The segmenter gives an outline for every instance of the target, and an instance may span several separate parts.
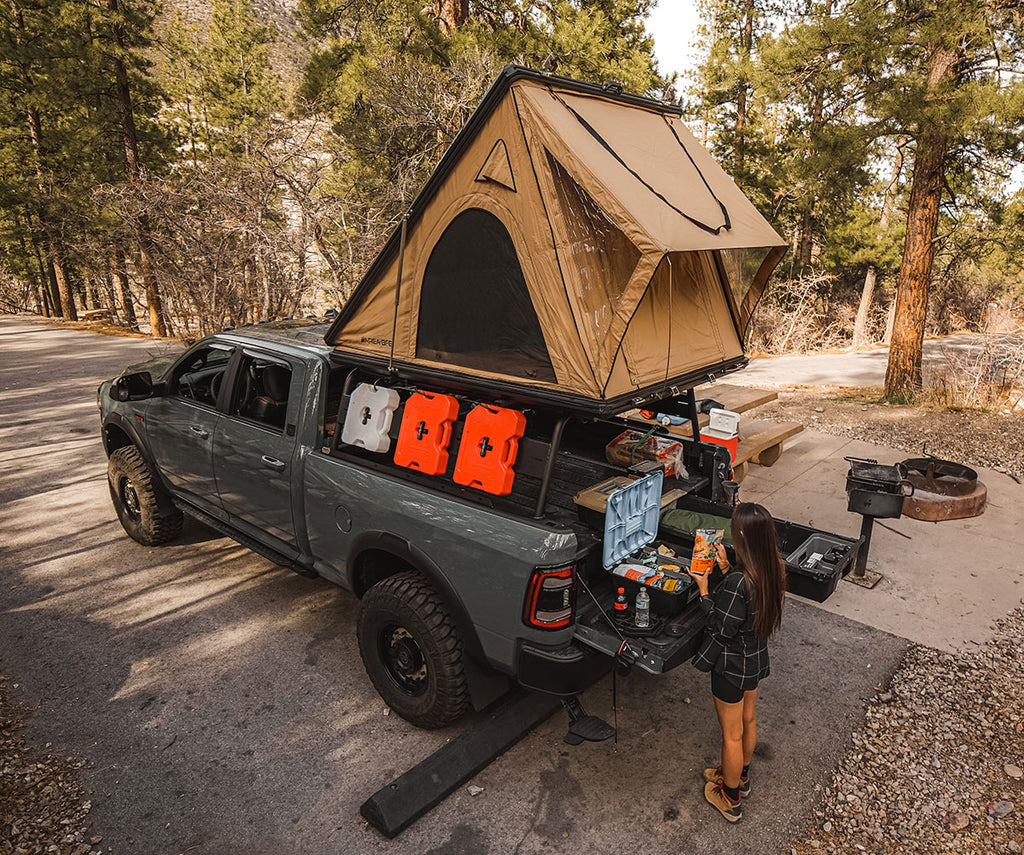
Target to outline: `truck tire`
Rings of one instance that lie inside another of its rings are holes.
[[[155,477],[135,446],[129,445],[115,450],[108,459],[108,484],[112,500],[122,526],[129,536],[142,545],[155,546],[171,540],[180,534],[183,522],[182,513],[175,508],[161,510],[157,499]]]
[[[469,691],[463,665],[463,650],[454,621],[439,594],[417,574],[409,572],[388,577],[370,588],[361,600],[357,632],[360,652],[368,676],[383,699],[397,714],[418,727],[439,728],[450,724],[465,713],[469,705]]]

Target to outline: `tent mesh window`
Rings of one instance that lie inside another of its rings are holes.
[[[718,252],[731,293],[741,330],[745,330],[754,307],[747,298],[754,283],[755,278],[767,256],[771,251],[771,247],[726,249]]]
[[[594,341],[602,341],[609,330],[618,303],[641,256],[638,249],[587,192],[550,153],[546,152],[549,165],[556,189],[579,282],[581,300]]]
[[[556,378],[537,315],[509,232],[497,217],[485,210],[472,208],[459,214],[447,227],[432,251],[425,268],[421,293],[417,336],[416,357],[491,372],[555,383]]]

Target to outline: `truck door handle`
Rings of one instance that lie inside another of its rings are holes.
[[[200,426],[190,426],[190,431],[200,437],[205,438],[209,436],[209,432],[205,429]]]
[[[264,455],[261,459],[263,465],[275,471],[282,471],[285,469],[286,463],[270,456]]]

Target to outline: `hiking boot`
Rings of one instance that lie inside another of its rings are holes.
[[[707,801],[720,812],[727,821],[734,823],[740,820],[742,816],[741,802],[740,798],[734,802],[725,794],[723,785],[707,782],[705,786],[704,794]]]
[[[706,768],[703,774],[704,780],[716,784],[724,784],[721,767],[715,768]],[[739,792],[742,798],[747,798],[750,794],[750,789],[749,776],[741,776],[739,787]]]

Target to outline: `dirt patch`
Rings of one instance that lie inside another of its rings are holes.
[[[802,387],[791,389],[779,389],[779,400],[758,409],[756,417],[779,421],[799,421],[807,428],[831,435],[856,439],[908,452],[908,456],[920,456],[922,452],[970,466],[989,468],[1009,475],[1019,483],[1024,479],[1024,417],[1019,413],[1001,413],[971,410],[951,411],[925,407],[892,405],[881,401],[882,388],[828,387]]]

